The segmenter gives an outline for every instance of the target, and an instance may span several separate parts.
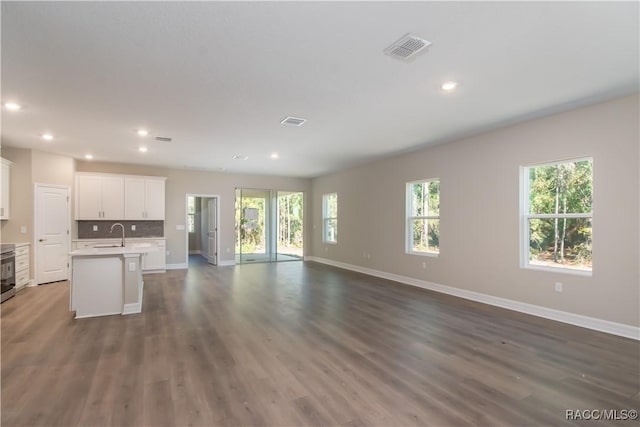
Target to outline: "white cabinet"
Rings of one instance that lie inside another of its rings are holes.
[[[141,269],[143,272],[158,271],[166,271],[166,240],[150,240],[149,243],[156,247],[156,251],[149,252],[142,255],[142,264]]]
[[[124,220],[165,220],[165,178],[143,178],[125,177],[125,207]]]
[[[16,253],[15,260],[15,270],[16,290],[20,290],[30,283],[30,243],[15,243],[15,249]]]
[[[108,175],[78,174],[76,177],[76,220],[122,220],[124,215],[124,178],[116,175]]]
[[[12,162],[3,158],[1,160],[1,173],[0,182],[1,186],[0,191],[0,219],[5,220],[10,219],[10,186],[11,166]]]

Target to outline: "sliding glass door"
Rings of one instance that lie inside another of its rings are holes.
[[[236,262],[240,264],[258,262],[267,262],[301,260],[303,256],[304,235],[303,220],[303,192],[287,192],[271,190],[249,189],[236,189],[236,243],[235,248]]]

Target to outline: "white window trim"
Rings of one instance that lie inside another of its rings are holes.
[[[411,187],[415,184],[427,183],[436,181],[440,183],[440,178],[432,178],[407,182],[405,192],[406,213],[405,234],[405,253],[412,255],[430,257],[435,258],[439,257],[440,253],[439,247],[437,252],[433,251],[415,251],[412,249],[413,227],[413,220],[417,220],[424,219],[424,220],[435,219],[440,220],[440,215],[422,216],[417,216],[415,217],[411,216],[412,212],[412,198],[413,196]]]
[[[529,259],[529,250],[530,234],[529,219],[578,218],[591,218],[593,228],[593,206],[591,213],[549,214],[529,214],[529,177],[528,170],[533,167],[552,166],[570,162],[590,161],[594,164],[593,157],[579,157],[540,163],[536,163],[520,166],[520,268],[525,269],[590,277],[593,273],[593,267],[589,270],[568,268],[559,266],[553,267],[530,264]]]
[[[335,240],[327,240],[327,225],[329,221],[335,220],[337,228],[338,217],[326,217],[327,209],[327,200],[329,196],[335,195],[336,199],[336,212],[337,210],[338,196],[337,192],[323,194],[322,199],[322,219],[323,217],[322,235],[323,243],[328,244],[338,244],[337,233]]]

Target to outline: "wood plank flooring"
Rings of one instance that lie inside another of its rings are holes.
[[[640,346],[638,342],[459,299],[313,263],[294,262],[218,268],[193,260],[190,269],[145,276],[143,314],[76,320],[68,309],[68,283],[58,283],[24,290],[1,306],[1,418],[2,426],[295,426],[302,425],[345,426],[423,426],[636,425],[631,422],[598,420],[566,421],[566,409],[637,409],[640,405]]]

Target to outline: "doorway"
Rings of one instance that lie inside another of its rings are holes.
[[[44,184],[35,184],[35,201],[34,206],[35,216],[35,242],[34,247],[35,281],[36,285],[65,280],[69,279],[68,256],[70,245],[70,220],[69,187]]]
[[[304,239],[303,214],[304,196],[302,192],[250,189],[236,189],[236,240],[235,245],[236,263],[240,264],[260,262],[295,261],[303,259]]]
[[[186,194],[186,209],[187,215],[186,222],[187,226],[186,240],[186,262],[188,268],[189,256],[197,256],[212,265],[218,265],[219,243],[218,235],[219,217],[219,196],[213,195]]]

